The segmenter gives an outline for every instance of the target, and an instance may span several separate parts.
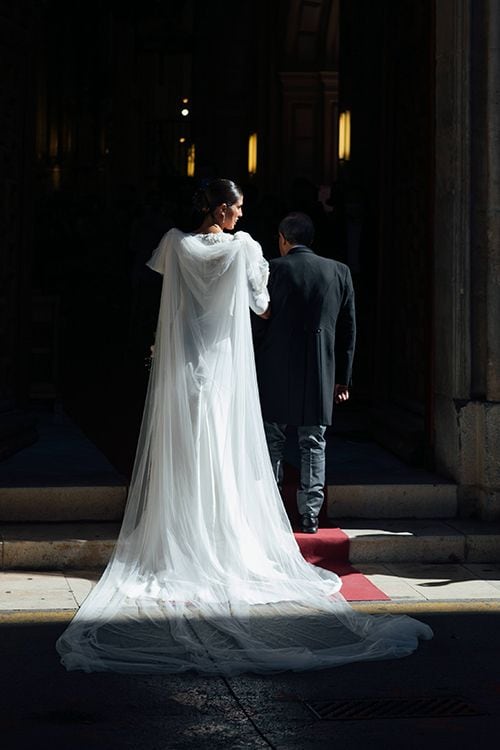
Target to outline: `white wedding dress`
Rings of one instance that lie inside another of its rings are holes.
[[[340,595],[341,580],[334,574],[304,561],[292,532],[271,469],[259,405],[248,307],[262,313],[268,306],[267,282],[268,268],[259,246],[247,233],[192,235],[173,229],[166,234],[148,265],[164,275],[164,279],[154,355],[137,453],[126,509],[116,548],[104,574],[56,645],[67,670],[161,673],[193,670],[207,674],[233,675],[238,673],[325,668],[353,661],[406,656],[416,648],[419,637],[431,638],[431,628],[406,616],[368,616],[355,612]]]

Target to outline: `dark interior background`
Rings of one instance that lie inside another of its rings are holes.
[[[189,226],[191,196],[198,183],[216,176],[233,177],[243,188],[245,199],[242,227],[261,242],[267,258],[277,255],[276,226],[287,210],[305,210],[316,222],[316,252],[349,263],[356,287],[359,333],[350,414],[363,415],[362,430],[412,463],[429,463],[432,455],[432,401],[430,395],[431,264],[433,4],[411,0],[301,0],[229,4],[215,0],[126,0],[20,1],[16,5],[0,0],[0,48],[5,61],[0,89],[1,243],[1,303],[0,413],[22,420],[36,407],[68,413],[123,471],[130,470],[147,379],[144,363],[154,331],[160,279],[143,266],[164,232],[174,225]],[[351,112],[352,136],[350,160],[339,161],[337,150],[339,112]],[[248,137],[258,135],[258,165],[254,176],[247,169]],[[5,455],[23,444],[22,432],[4,440]],[[195,175],[187,175],[188,150],[195,145]]]

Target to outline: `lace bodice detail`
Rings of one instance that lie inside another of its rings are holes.
[[[223,275],[234,262],[244,262],[250,306],[255,313],[260,314],[266,310],[269,304],[269,296],[267,290],[267,284],[269,273],[269,265],[263,256],[261,246],[248,233],[241,231],[231,234],[225,232],[200,234],[184,233],[177,229],[172,229],[164,236],[147,265],[154,271],[164,274],[167,261],[170,254],[176,255],[183,272],[189,276],[190,286],[196,287],[210,279]]]

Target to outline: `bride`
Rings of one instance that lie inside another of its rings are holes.
[[[268,266],[257,243],[245,232],[230,234],[242,214],[243,195],[233,181],[218,179],[194,197],[203,218],[197,232],[187,234],[173,228],[164,236],[148,265],[164,279],[151,373],[133,473],[121,531],[111,559],[103,575],[56,644],[63,664],[69,670],[159,673],[195,670],[201,673],[232,675],[244,672],[269,672],[325,668],[353,661],[405,656],[415,649],[419,639],[433,636],[429,627],[406,616],[369,616],[354,612],[339,592],[342,581],[333,573],[311,565],[303,559],[291,529],[272,472],[259,405],[250,328],[249,305],[258,315],[268,315]]]

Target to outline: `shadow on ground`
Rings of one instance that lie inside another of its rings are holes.
[[[497,644],[500,614],[463,614],[455,613],[421,615],[435,630],[435,640],[423,643],[414,655],[398,660],[354,664],[317,672],[289,673],[265,677],[250,675],[230,679],[201,677],[193,674],[163,676],[67,673],[60,665],[53,646],[66,624],[3,624],[0,628],[0,652],[2,663],[2,743],[22,750],[35,746],[95,750],[133,748],[156,750],[275,748],[282,750],[306,750],[332,748],[442,748],[489,748],[500,723],[500,658]],[[395,719],[321,720],[314,715],[305,702],[391,698],[448,698],[458,697],[473,710],[473,715]]]

